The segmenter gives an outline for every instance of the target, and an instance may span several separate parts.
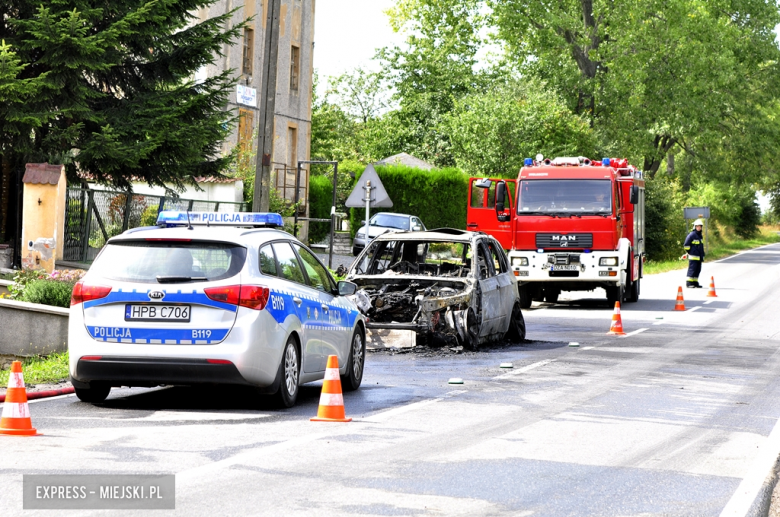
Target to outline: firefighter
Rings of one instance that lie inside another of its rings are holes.
[[[693,222],[693,229],[687,237],[684,244],[686,255],[689,261],[689,265],[687,273],[686,288],[699,288],[704,287],[699,284],[698,279],[701,270],[701,266],[705,256],[704,245],[704,239],[702,234],[703,222],[700,218]]]

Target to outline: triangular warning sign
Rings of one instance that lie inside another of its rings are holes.
[[[373,165],[369,164],[361,176],[352,192],[346,202],[346,207],[353,207],[357,208],[366,206],[366,184],[370,180],[370,208],[381,207],[392,207],[393,203],[383,185]]]

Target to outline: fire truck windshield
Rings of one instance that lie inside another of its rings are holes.
[[[518,215],[547,214],[560,214],[583,215],[593,214],[605,216],[612,213],[611,180],[556,180],[552,179],[538,180],[521,180],[518,196],[517,211]]]

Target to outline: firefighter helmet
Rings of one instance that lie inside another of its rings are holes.
[[[704,226],[704,222],[702,219],[698,219],[693,222],[693,226],[694,228],[697,226]]]

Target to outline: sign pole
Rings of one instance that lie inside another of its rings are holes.
[[[366,246],[368,246],[369,240],[369,216],[370,212],[371,190],[371,182],[369,179],[366,183],[366,197],[365,199],[366,203],[365,207],[366,211],[365,220],[366,234],[365,239],[366,237]]]

